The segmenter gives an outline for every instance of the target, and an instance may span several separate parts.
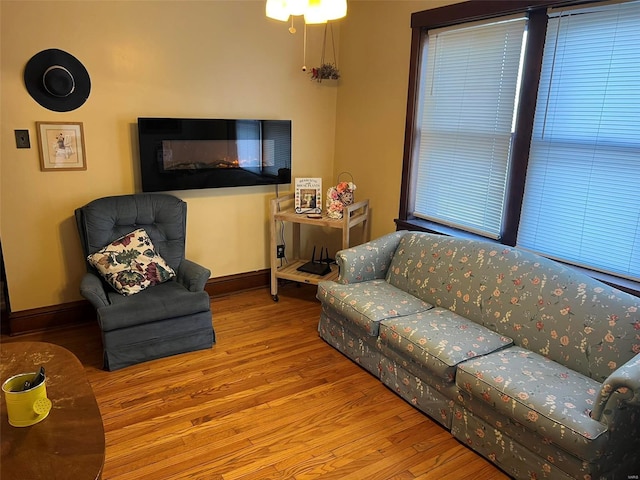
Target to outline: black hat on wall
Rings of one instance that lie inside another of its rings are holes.
[[[30,95],[42,106],[52,111],[65,112],[74,110],[84,104],[90,93],[91,85],[89,74],[80,61],[70,54],[58,49],[47,49],[36,54],[28,62],[24,71],[24,77],[25,85]]]

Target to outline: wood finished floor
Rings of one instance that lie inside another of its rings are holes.
[[[448,432],[383,386],[378,380],[319,339],[316,328],[320,307],[315,297],[315,287],[290,284],[279,289],[280,302],[273,302],[267,289],[252,290],[212,300],[217,343],[213,349],[158,360],[112,372],[101,371],[100,333],[94,324],[11,338],[2,336],[3,343],[25,340],[53,342],[69,349],[82,361],[102,413],[106,437],[106,457],[103,480],[150,480],[173,479],[221,480],[316,479],[396,480],[415,479],[462,480],[506,479],[510,478],[452,437]]]

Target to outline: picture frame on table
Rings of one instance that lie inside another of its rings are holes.
[[[87,166],[85,153],[83,123],[79,122],[36,122],[41,171],[57,171],[86,170]]]
[[[311,213],[320,214],[322,211],[322,179],[313,177],[306,177],[302,178],[295,178],[295,200],[294,207],[296,213]]]

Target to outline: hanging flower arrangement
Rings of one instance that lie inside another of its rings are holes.
[[[327,216],[331,218],[338,219],[343,218],[343,212],[346,207],[354,203],[354,192],[357,186],[351,181],[348,182],[344,181],[339,181],[336,186],[329,188],[327,192],[326,202]]]
[[[333,35],[333,27],[328,22],[325,26],[323,44],[321,58],[321,66],[312,69],[311,76],[312,80],[320,82],[323,80],[338,80],[340,77],[340,73],[336,61],[335,45]],[[331,62],[325,60],[325,53],[327,45],[327,31],[329,27],[331,30],[331,44],[333,56],[333,61]]]
[[[323,63],[320,67],[312,69],[312,79],[320,82],[325,79],[329,79],[336,80],[340,78],[340,74],[338,68],[334,64],[328,63]]]

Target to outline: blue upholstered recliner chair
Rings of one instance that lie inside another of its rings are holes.
[[[186,214],[186,202],[167,194],[134,194],[101,198],[75,210],[75,216],[85,258],[92,257],[87,263],[88,270],[81,282],[80,293],[94,306],[102,333],[104,369],[114,370],[145,361],[191,351],[211,348],[215,340],[209,296],[204,288],[211,271],[185,258]],[[112,275],[115,262],[128,261],[134,271]],[[152,281],[132,292],[126,288],[139,283],[139,279]],[[133,259],[131,252],[140,254],[141,262]],[[148,265],[144,259],[160,259]],[[115,290],[121,286],[125,287],[124,294]]]

